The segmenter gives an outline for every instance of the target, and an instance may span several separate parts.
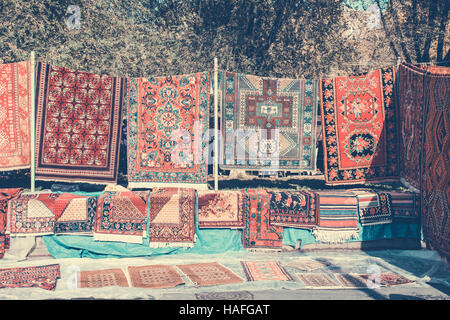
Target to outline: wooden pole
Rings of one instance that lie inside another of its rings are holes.
[[[218,59],[214,57],[214,165],[213,169],[214,179],[214,190],[217,191],[218,189],[218,161],[219,153],[218,120]]]
[[[30,85],[31,87],[31,97],[30,95],[31,101],[30,105],[31,107],[30,129],[31,133],[30,148],[31,152],[30,157],[30,166],[31,164],[30,171],[31,181],[30,186],[31,192],[35,193],[35,53],[36,52],[32,51],[30,57],[31,79]]]

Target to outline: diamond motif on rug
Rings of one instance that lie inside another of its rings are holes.
[[[230,284],[241,283],[245,281],[231,271],[231,270],[216,262],[210,263],[200,263],[196,264],[176,265],[196,286],[208,286]]]
[[[359,220],[362,226],[385,224],[392,223],[392,203],[390,194],[385,192],[354,191],[357,193],[359,212]]]
[[[167,265],[151,265],[147,266],[138,266],[140,267],[130,266],[128,268],[128,272],[130,276],[131,282],[131,287],[146,288],[172,288],[176,286],[184,283],[184,282],[174,267]]]
[[[316,158],[316,110],[318,82],[313,80],[273,79],[222,71],[221,70],[219,84],[222,100],[222,134],[225,140],[224,154],[220,166],[224,169],[263,169],[268,167],[295,170],[315,170]]]
[[[80,288],[99,288],[113,286],[128,287],[128,282],[124,273],[122,269],[112,269],[99,270],[85,271],[79,271],[78,276],[79,281],[78,286]]]

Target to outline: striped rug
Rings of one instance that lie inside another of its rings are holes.
[[[359,239],[358,228],[357,199],[356,194],[349,192],[334,192],[320,191],[319,193],[320,215],[318,226],[313,229],[313,234],[317,241],[329,243],[341,243],[353,239]]]

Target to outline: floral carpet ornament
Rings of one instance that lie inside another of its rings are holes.
[[[318,80],[303,80],[266,78],[229,72],[221,71],[219,84],[222,100],[222,123],[221,128],[224,141],[224,150],[220,164],[222,169],[277,169],[295,171],[316,171],[316,137]]]
[[[56,180],[98,183],[115,183],[117,179],[121,119],[125,79],[73,70],[44,63],[39,61],[36,66],[36,156],[35,160],[36,168],[36,180]]]
[[[357,193],[359,213],[359,220],[362,226],[385,224],[392,223],[393,220],[392,215],[392,204],[391,195],[385,192],[355,191]]]
[[[243,241],[243,248],[282,248],[283,231],[283,227],[272,225],[270,223],[270,194],[265,190],[256,190],[250,189],[244,191],[245,200],[244,205],[244,218]]]
[[[196,286],[209,286],[231,284],[241,283],[245,281],[240,277],[235,274],[230,270],[222,265],[216,262],[212,262],[210,263],[200,263],[196,264],[176,265]]]
[[[126,191],[124,192],[105,192],[98,197],[97,205],[97,209],[95,221],[94,240],[105,241],[116,241],[142,244],[143,239],[146,235],[147,207],[149,191]]]
[[[221,191],[197,190],[198,198],[198,206],[199,228],[243,228],[243,195],[241,191],[231,191],[225,190]]]
[[[291,275],[281,266],[279,262],[275,261],[241,261],[241,265],[242,265],[248,281],[295,281]]]
[[[183,184],[202,184],[206,186],[207,180],[207,151],[208,141],[210,80],[208,71],[192,74],[162,77],[138,78],[130,79],[128,86],[128,118],[127,125],[128,175],[129,187],[145,187],[163,183],[172,186],[176,183]]]
[[[358,76],[338,77],[331,79],[324,79],[320,81],[321,110],[322,115],[325,179],[328,185],[362,183],[366,181],[397,181],[399,177],[399,160],[398,152],[399,144],[397,119],[398,113],[395,94],[395,81],[396,67],[389,67],[368,72]]]
[[[128,271],[131,281],[131,286],[139,288],[172,288],[184,283],[181,277],[177,271],[173,266],[167,265],[150,265],[146,266],[129,266]]]
[[[31,67],[30,62],[13,63],[0,65],[0,171],[28,168],[30,167],[30,141],[31,137],[30,126],[31,104]]]
[[[308,191],[268,191],[271,197],[270,200],[270,224],[273,225],[298,228],[311,228],[317,225],[319,220],[319,204],[318,202],[319,198],[316,193]]]
[[[159,188],[151,190],[150,199],[149,246],[154,248],[163,247],[193,247],[196,239],[196,193],[195,189],[175,188]]]
[[[0,288],[30,288],[35,287],[54,291],[57,284],[57,279],[61,278],[60,271],[60,264],[51,264],[53,265],[37,266],[28,267],[8,268],[0,269]]]

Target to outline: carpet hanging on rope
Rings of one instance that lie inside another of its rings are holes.
[[[208,71],[193,74],[173,76],[130,79],[128,87],[128,119],[127,123],[128,177],[130,187],[146,186],[146,182],[203,184],[207,182],[207,164],[208,126],[210,83]]]
[[[397,113],[394,89],[396,68],[390,67],[368,72],[358,76],[338,77],[331,79],[324,79],[320,81],[321,111],[322,115],[325,179],[326,183],[330,185],[360,183],[368,181],[397,181],[399,177],[399,145],[397,119]]]
[[[0,65],[0,171],[29,168],[30,166],[30,141],[31,137],[30,126],[31,98],[30,97],[32,88],[30,87],[31,75],[31,69],[30,62],[20,62]]]
[[[221,130],[224,141],[224,150],[220,163],[222,169],[279,169],[299,171],[316,171],[316,136],[318,80],[275,79],[220,71],[220,91],[222,99],[222,117]]]
[[[422,220],[423,235],[427,243],[445,257],[450,258],[450,218],[449,209],[450,189],[449,184],[450,178],[449,173],[450,157],[449,159],[450,137],[450,74],[444,74],[428,73],[425,75],[424,86],[425,97],[424,138],[422,160],[421,192]]]
[[[420,178],[421,154],[423,139],[423,122],[424,72],[417,67],[403,63],[399,67],[398,89],[399,91],[399,99],[400,135],[401,139],[400,148],[400,176],[409,184],[416,189],[420,189]]]
[[[122,107],[125,84],[125,79],[73,70],[44,63],[38,61],[36,68],[36,180],[59,180],[75,182],[108,183],[115,183],[117,179]]]

